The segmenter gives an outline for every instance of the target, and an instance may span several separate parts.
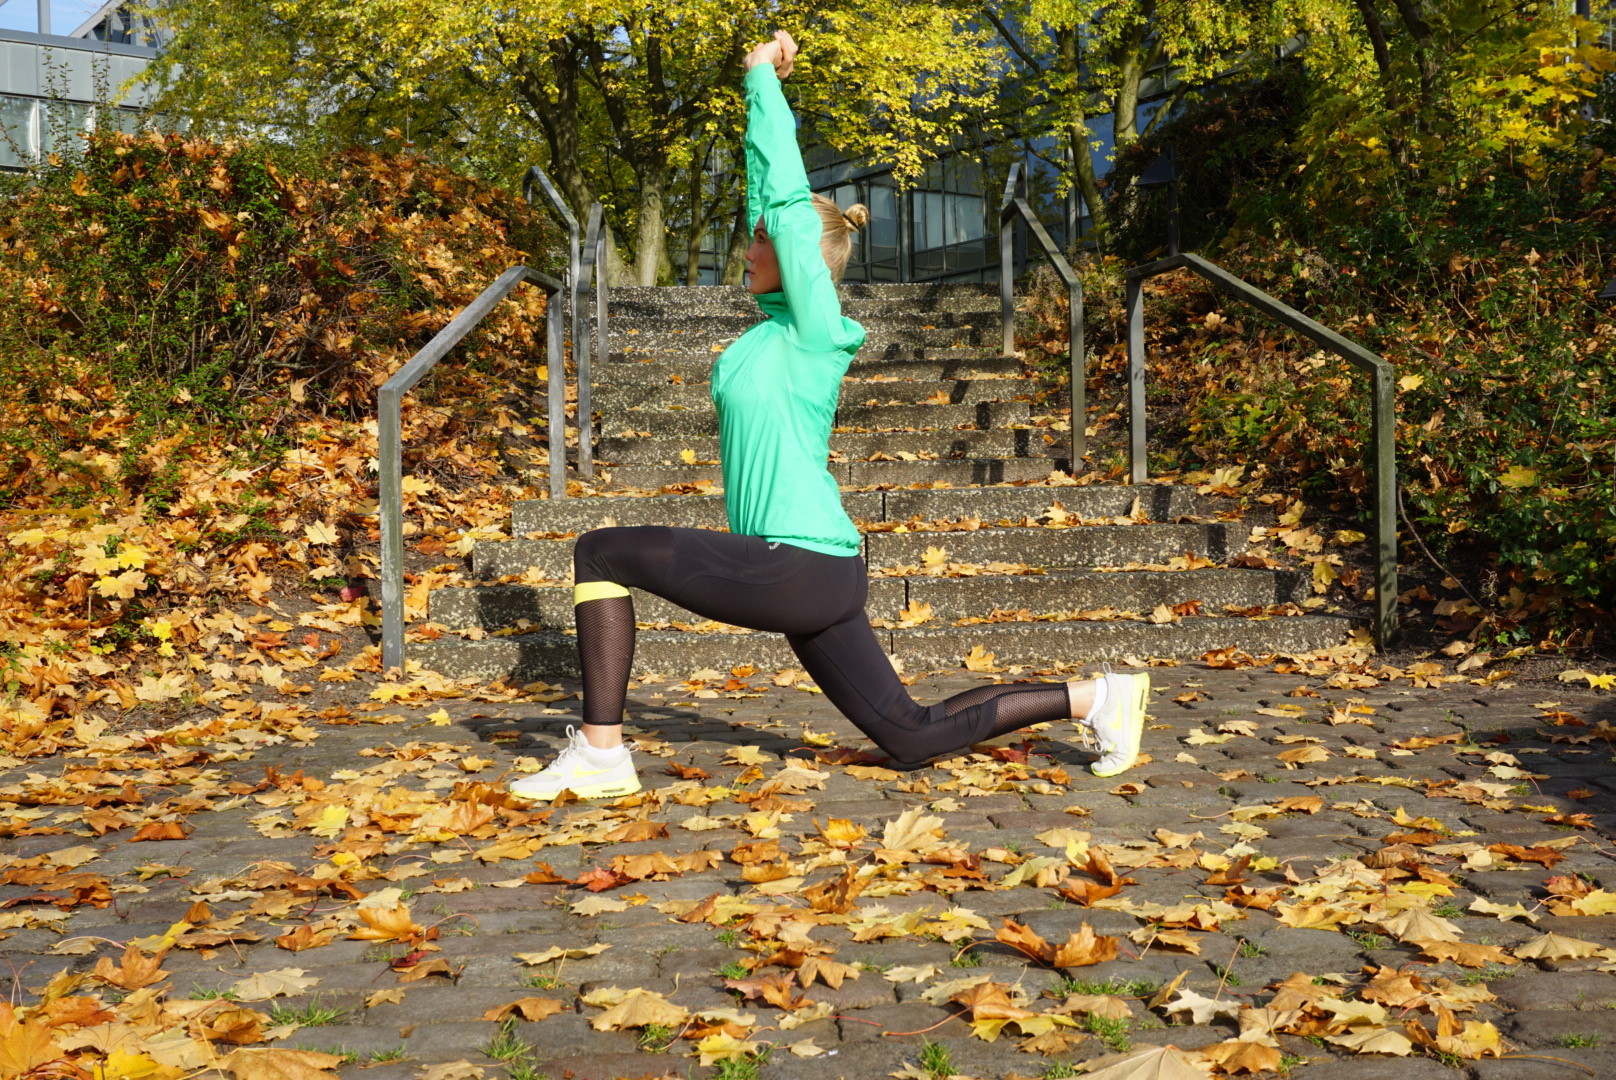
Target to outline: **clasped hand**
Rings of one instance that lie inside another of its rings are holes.
[[[776,30],[771,40],[758,43],[747,55],[744,62],[747,71],[762,63],[772,64],[779,79],[783,81],[789,76],[793,68],[795,58],[800,50],[788,31]]]

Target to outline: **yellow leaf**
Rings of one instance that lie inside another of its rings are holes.
[[[686,464],[694,464],[696,460],[696,454],[692,449],[686,448],[681,450],[679,455],[681,460]]]
[[[428,714],[428,718],[432,721],[434,726],[447,726],[452,722],[452,718],[445,708],[441,708],[434,713]]]
[[[328,523],[318,522],[305,525],[304,530],[305,535],[310,543],[330,545],[338,543],[338,535],[335,528]]]
[[[1420,375],[1407,375],[1398,379],[1398,388],[1406,392],[1418,389],[1425,382],[1425,377]]]
[[[1521,466],[1510,466],[1499,478],[1499,485],[1508,488],[1522,488],[1535,484],[1539,477],[1535,470]]]
[[[969,654],[964,658],[963,663],[967,670],[982,672],[994,672],[1002,669],[996,666],[996,658],[994,654],[987,651],[979,644],[973,646]]]

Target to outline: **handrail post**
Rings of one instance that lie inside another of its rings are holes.
[[[595,315],[596,323],[594,339],[595,361],[604,372],[609,359],[608,317],[609,311],[609,293],[607,233],[603,223],[596,239],[594,288],[595,292],[596,311]],[[591,437],[593,433],[591,411],[590,415]]]
[[[1001,318],[1002,322],[1002,342],[1001,355],[1008,357],[1016,355],[1014,340],[1014,219],[1009,212],[1013,203],[1018,172],[1022,166],[1021,161],[1012,164],[1005,187],[1001,208],[999,234]]]
[[[555,304],[560,290],[549,297],[547,305],[547,371],[548,379],[546,408],[550,490],[551,499],[566,498],[565,472],[566,464],[564,363],[565,359],[564,320],[548,318],[548,307]]]
[[[1146,453],[1145,378],[1145,350],[1143,310],[1143,278],[1130,278],[1127,282],[1125,306],[1128,326],[1128,341],[1127,348],[1128,368],[1129,484],[1143,484],[1147,482],[1148,468]]]
[[[1372,429],[1374,465],[1375,501],[1373,517],[1376,550],[1375,637],[1377,649],[1384,650],[1389,646],[1397,631],[1397,562],[1398,552],[1396,522],[1398,493],[1395,459],[1395,391],[1390,364],[1381,363],[1372,372]]]
[[[560,407],[561,427],[557,428],[557,403],[564,401],[559,386],[565,358],[564,283],[519,265],[508,269],[467,305],[378,390],[378,510],[381,547],[382,668],[403,673],[405,660],[405,617],[403,559],[403,494],[401,408],[403,397],[424,378],[445,354],[471,332],[511,292],[526,280],[546,289],[547,360],[551,387],[546,409],[552,448],[561,445],[562,453],[550,453],[551,497],[564,496],[564,446],[556,437],[564,431],[564,407]]]
[[[1004,189],[999,218],[1002,348],[1005,356],[1014,355],[1014,229],[1018,219],[1026,225],[1030,243],[1036,242],[1068,289],[1068,335],[1071,409],[1070,470],[1075,477],[1086,454],[1086,351],[1084,331],[1082,282],[1032,209],[1028,199],[1027,176],[1020,161],[1012,164]]]
[[[574,294],[581,299],[584,286],[593,273],[597,310],[596,341],[590,343],[587,314],[582,303],[575,312],[574,353],[575,375],[577,382],[578,453],[577,464],[579,476],[585,480],[592,480],[594,472],[593,464],[592,382],[591,353],[604,340],[605,328],[598,311],[605,268],[604,255],[603,205],[598,201],[592,204],[589,215],[578,286]]]
[[[554,184],[542,168],[535,165],[529,167],[523,181],[523,197],[531,206],[534,201],[534,188],[540,189],[567,229],[569,240],[569,261],[565,306],[570,317],[575,367],[577,367],[580,344],[584,339],[586,321],[583,311],[582,297],[584,285],[579,223]],[[563,415],[562,439],[551,443],[552,450],[559,445],[563,462],[565,458],[564,405],[564,362],[558,365],[551,361],[551,368],[562,368],[561,397],[552,396],[550,400],[560,401]],[[585,465],[586,452],[581,449],[579,463],[580,474],[588,477]],[[565,497],[564,481],[561,494],[557,496],[552,468],[552,497]],[[549,393],[554,394],[556,383],[552,374]],[[584,429],[580,424],[580,436]],[[580,400],[584,396],[580,389]]]
[[[1372,509],[1375,551],[1375,599],[1374,636],[1377,649],[1385,650],[1396,638],[1398,482],[1396,468],[1394,368],[1381,357],[1292,308],[1271,295],[1197,255],[1181,253],[1127,270],[1128,363],[1131,483],[1143,483],[1146,477],[1144,395],[1143,285],[1146,280],[1178,268],[1188,268],[1227,295],[1246,303],[1346,361],[1371,378],[1371,438],[1365,454],[1374,487]]]
[[[1083,296],[1081,279],[1076,279],[1069,284],[1069,324],[1068,328],[1070,384],[1071,432],[1071,454],[1070,471],[1075,479],[1080,469],[1080,464],[1086,456],[1086,352],[1083,321]]]
[[[385,384],[378,394],[378,422],[379,518],[381,557],[382,656],[384,672],[397,668],[402,675],[404,651],[404,630],[402,504],[401,406],[403,390]]]

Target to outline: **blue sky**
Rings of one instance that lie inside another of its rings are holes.
[[[103,0],[51,0],[52,33],[69,34],[79,27],[89,16],[102,6]],[[34,31],[38,29],[38,0],[0,0],[0,29]]]

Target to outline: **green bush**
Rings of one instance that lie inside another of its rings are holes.
[[[1253,127],[1276,141],[1267,149],[1247,147],[1245,160],[1270,163],[1255,175],[1217,156],[1221,105],[1191,111],[1125,160],[1138,171],[1162,144],[1207,148],[1207,159],[1180,164],[1214,202],[1187,215],[1202,229],[1196,251],[1390,360],[1399,378],[1397,444],[1404,505],[1421,538],[1492,610],[1454,622],[1494,645],[1550,630],[1609,627],[1616,604],[1616,306],[1593,298],[1615,270],[1609,242],[1616,224],[1616,143],[1610,124],[1582,124],[1525,158],[1477,149],[1426,158],[1429,166],[1355,176],[1357,197],[1324,210],[1311,202],[1314,190],[1290,181],[1283,109]],[[1369,418],[1366,380],[1333,357],[1183,272],[1154,280],[1146,289],[1152,433],[1185,463],[1250,464],[1303,487],[1310,501],[1353,513],[1367,511]],[[1143,203],[1139,219],[1123,219],[1116,237],[1126,256],[1085,257],[1089,343],[1096,357],[1090,401],[1111,402],[1120,395],[1125,351],[1120,278],[1162,228]],[[1043,288],[1032,299],[1038,325],[1030,345],[1050,347],[1065,325],[1061,290]],[[1400,525],[1407,560],[1424,560],[1408,529]],[[1607,79],[1599,106],[1610,116],[1616,95]]]
[[[554,270],[557,232],[521,202],[404,150],[313,154],[262,142],[213,142],[175,135],[110,133],[89,136],[81,154],[53,158],[29,176],[8,180],[0,226],[0,500],[59,495],[80,503],[109,482],[161,504],[176,484],[184,446],[231,442],[240,454],[260,457],[293,424],[318,416],[358,417],[372,410],[375,387],[504,269],[536,252],[542,269]],[[533,355],[544,308],[542,293],[523,289],[466,342],[439,390],[487,386],[516,358]]]

